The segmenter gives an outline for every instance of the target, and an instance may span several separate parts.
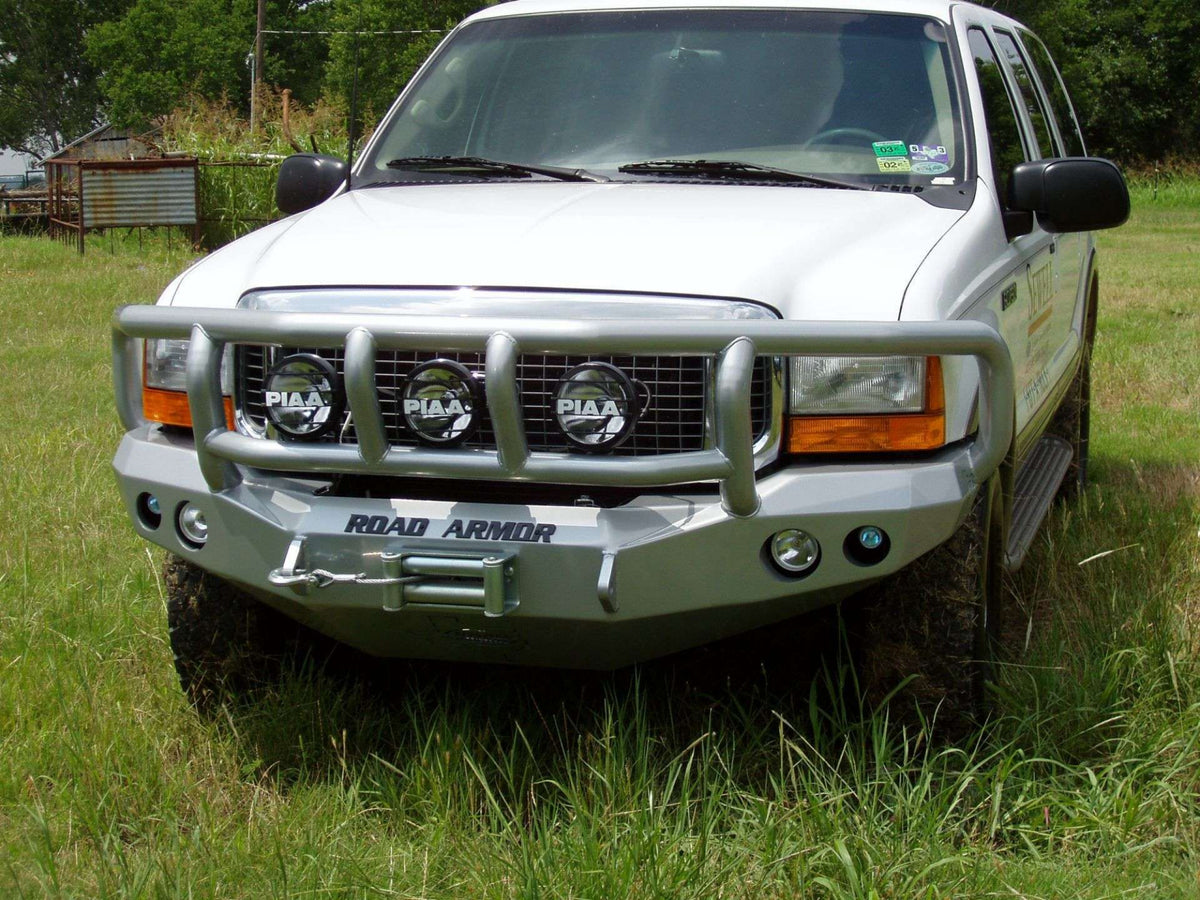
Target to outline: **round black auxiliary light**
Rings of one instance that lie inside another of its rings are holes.
[[[614,449],[626,440],[633,431],[642,405],[634,381],[619,368],[603,362],[590,362],[575,367],[565,374],[558,384],[553,401],[554,420],[573,448],[590,452],[604,452]]]
[[[449,447],[458,445],[470,438],[477,428],[479,411],[483,405],[479,380],[464,366],[452,360],[438,359],[418,366],[412,370],[403,389],[401,401],[403,419],[407,426],[421,442],[432,446]]]
[[[311,354],[296,354],[284,358],[272,368],[264,383],[264,405],[268,419],[284,438],[311,440],[321,437],[335,427],[340,420],[342,404],[339,376],[333,365],[321,357]]]

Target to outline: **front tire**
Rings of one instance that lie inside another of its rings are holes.
[[[1072,446],[1072,460],[1058,492],[1058,497],[1066,503],[1073,502],[1085,492],[1088,482],[1090,423],[1090,408],[1091,346],[1090,342],[1085,345],[1079,370],[1053,419],[1047,429],[1047,433],[1063,438]]]
[[[192,704],[202,711],[212,710],[241,692],[277,678],[291,628],[288,620],[229,583],[176,556],[168,556],[164,565],[170,643],[182,689]]]
[[[860,687],[872,707],[894,696],[913,701],[927,720],[932,717],[956,730],[980,721],[985,712],[986,683],[992,678],[992,661],[1001,627],[1003,566],[1003,505],[998,475],[981,489],[971,513],[951,538],[885,582],[869,590],[849,618],[858,653]]]
[[[1084,326],[1082,356],[1079,369],[1048,428],[1047,433],[1063,438],[1071,445],[1073,453],[1072,461],[1058,492],[1058,498],[1070,504],[1085,492],[1088,483],[1091,392],[1091,363],[1095,336],[1098,301],[1098,282],[1093,278],[1089,292],[1089,298]]]

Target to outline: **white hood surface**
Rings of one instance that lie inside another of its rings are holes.
[[[767,303],[789,318],[840,320],[897,319],[906,287],[930,249],[964,213],[935,207],[914,195],[801,187],[643,183],[583,184],[546,181],[373,187],[353,190],[304,213],[262,229],[212,254],[178,279],[171,303],[182,306],[232,307],[247,290],[267,288],[336,286],[453,288],[462,287],[525,288],[652,293],[747,299]]]

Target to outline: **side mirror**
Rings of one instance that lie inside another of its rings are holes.
[[[1060,158],[1023,163],[1016,166],[1009,181],[1009,206],[1011,210],[1035,213],[1040,226],[1050,233],[1080,232],[1117,227],[1128,219],[1130,212],[1130,198],[1126,182],[1117,166],[1107,160],[1096,158]]]
[[[346,181],[347,167],[343,160],[323,155],[304,153],[290,156],[281,163],[275,192],[276,204],[282,212],[289,215],[312,208],[330,197]]]

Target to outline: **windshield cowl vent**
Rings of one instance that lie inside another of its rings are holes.
[[[881,191],[911,194],[918,194],[924,191],[924,187],[919,185],[889,184],[875,184],[872,189],[875,191]]]

